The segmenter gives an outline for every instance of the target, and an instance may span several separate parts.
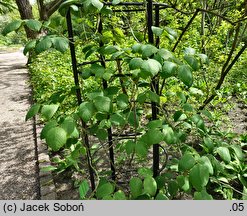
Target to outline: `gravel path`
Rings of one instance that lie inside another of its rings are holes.
[[[28,78],[28,73],[25,67],[26,59],[20,50],[19,52],[7,53],[0,53],[0,134],[0,199],[38,199],[39,194],[37,169],[35,153],[35,143],[33,133],[33,122],[31,121],[25,122],[25,116],[30,104],[30,94],[31,92],[27,82]]]

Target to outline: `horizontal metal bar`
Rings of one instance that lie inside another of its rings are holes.
[[[113,6],[113,7],[122,6],[145,6],[144,2],[120,2],[119,4],[113,5],[112,2],[103,2],[104,5]],[[164,6],[160,9],[168,8],[172,8],[173,7],[165,3],[163,3],[153,2],[153,5],[156,6]],[[81,3],[77,3],[74,5],[77,5],[79,7],[83,7],[83,4]]]
[[[123,10],[120,9],[118,10],[113,10],[113,12],[142,12],[147,10],[145,9],[121,9]]]

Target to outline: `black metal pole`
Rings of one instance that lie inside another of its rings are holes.
[[[154,36],[152,31],[153,21],[153,4],[152,0],[147,0],[147,19],[148,37],[148,42],[152,44],[154,44]],[[153,175],[154,177],[158,176],[159,168],[159,159],[160,161],[159,154],[159,146],[158,144],[154,144],[153,147]],[[152,111],[152,120],[156,120],[158,114],[157,103],[153,102],[151,103]],[[156,77],[154,77],[151,82],[151,89],[153,92],[157,92],[157,84]]]
[[[155,8],[155,26],[158,27],[159,27],[159,26],[160,22],[159,24],[160,14],[160,9],[159,5],[156,5]],[[159,47],[160,41],[160,37],[157,36],[156,39],[156,47]]]
[[[114,153],[113,140],[112,129],[111,127],[107,129],[108,136],[109,150],[109,154],[111,170],[112,171],[111,176],[111,178],[114,182],[116,179],[116,172],[114,164]],[[105,62],[105,58],[102,54],[101,56],[100,54],[101,64],[105,69],[106,65]],[[100,34],[102,34],[103,28],[102,21],[100,17],[99,28],[98,30]],[[107,81],[105,80],[103,80],[103,87],[105,90],[108,86]],[[100,47],[102,47],[104,45],[102,41],[100,41]]]
[[[154,43],[154,36],[152,31],[153,21],[153,4],[152,0],[147,0],[147,20],[148,36],[148,42],[152,44]]]
[[[71,56],[72,63],[72,67],[74,79],[74,83],[76,88],[76,93],[78,105],[79,105],[82,103],[82,99],[80,89],[78,72],[77,67],[77,63],[75,51],[74,40],[72,23],[70,11],[70,9],[69,9],[66,15],[67,26],[68,32],[69,43]],[[84,133],[83,135],[85,146],[86,144],[87,152],[87,159],[89,170],[91,186],[92,190],[95,190],[95,186],[94,171],[91,162],[91,155],[89,141],[87,133]],[[85,130],[86,129],[86,125],[84,121],[82,119],[81,122],[82,126]]]

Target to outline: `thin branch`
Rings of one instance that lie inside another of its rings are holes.
[[[233,25],[235,25],[235,23],[229,19],[224,16],[222,16],[222,15],[212,11],[200,8],[196,9],[199,10],[199,11],[209,13],[215,16],[219,17]]]
[[[59,7],[63,1],[64,0],[55,0],[45,5],[44,6],[47,14],[47,18],[49,18]]]
[[[186,26],[183,30],[178,39],[172,50],[173,53],[176,49],[182,38],[192,23],[193,21],[196,17],[198,15],[199,9],[197,9],[194,14],[189,21]]]
[[[247,43],[245,43],[245,44],[238,53],[235,57],[231,63],[222,74],[220,80],[218,82],[217,86],[215,87],[215,91],[219,90],[225,79],[225,78],[234,65],[242,54],[246,49],[247,47]],[[204,109],[204,107],[208,104],[215,98],[216,94],[216,92],[214,92],[211,96],[204,101],[202,106],[198,109],[200,110]]]
[[[238,40],[239,32],[240,28],[240,24],[239,22],[238,26],[237,26],[235,31],[236,31],[234,38],[234,40],[232,46],[232,47],[229,54],[227,59],[224,65],[223,65],[221,74],[224,74],[225,70],[227,67],[227,66],[229,63],[236,48]]]

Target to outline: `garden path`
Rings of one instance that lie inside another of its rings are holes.
[[[27,60],[21,51],[8,53],[4,52],[0,52],[0,199],[37,199],[39,195],[36,158],[35,144],[33,132],[33,122],[31,121],[25,122],[25,116],[28,109],[29,109],[31,92],[30,88],[27,82],[28,80],[28,72],[25,66]]]

